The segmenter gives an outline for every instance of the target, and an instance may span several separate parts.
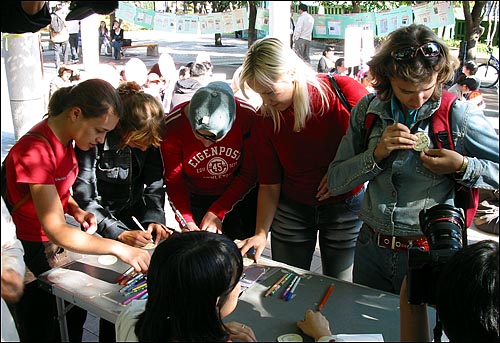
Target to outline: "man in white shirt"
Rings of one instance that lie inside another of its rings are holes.
[[[298,10],[299,14],[293,35],[294,49],[297,55],[302,58],[305,62],[310,64],[311,60],[309,54],[311,44],[313,27],[314,27],[314,19],[307,11],[307,5],[301,3]]]

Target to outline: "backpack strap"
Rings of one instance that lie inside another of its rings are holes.
[[[31,194],[29,191],[24,197],[15,204],[11,205],[8,201],[6,195],[4,199],[10,210],[11,215],[12,214],[23,205],[31,198]],[[23,137],[26,136],[34,136],[46,142],[51,146],[50,142],[48,140],[45,136],[40,133],[36,132],[31,132],[31,131],[26,133]],[[6,170],[5,169],[5,158],[2,164],[2,169]]]
[[[365,115],[364,126],[362,129],[361,134],[362,132],[363,141],[365,149],[368,147],[368,141],[371,130],[375,121],[378,117],[375,114],[368,112]],[[371,94],[371,98],[367,106],[367,111],[370,104],[376,96],[375,94]]]
[[[452,117],[451,109],[456,100],[456,96],[453,94],[443,89],[443,92],[440,106],[432,116],[431,125],[431,131],[434,137],[434,141],[439,148],[443,148],[451,150],[456,150],[452,138],[450,125]],[[472,224],[479,202],[479,188],[468,188],[456,183],[455,190],[455,206],[463,209],[465,222],[466,226],[462,232],[464,244],[466,246],[467,236],[466,229]]]
[[[329,74],[328,75],[329,79],[330,78],[332,86],[337,96],[343,105],[348,111],[349,112],[351,112],[352,107],[347,100],[340,87],[335,79],[335,77]]]
[[[444,148],[450,150],[455,150],[450,128],[451,109],[456,100],[456,96],[452,93],[445,90],[442,90],[442,96],[440,106],[432,116],[431,125],[431,131],[434,137],[434,140],[438,148]]]

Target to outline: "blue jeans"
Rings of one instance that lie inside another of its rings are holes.
[[[123,44],[122,41],[113,41],[111,44],[113,48],[113,52],[114,56],[115,59],[119,59],[121,56],[120,57],[121,52],[121,48]]]
[[[353,278],[353,282],[388,292],[394,293],[399,295],[401,286],[403,279],[407,272],[408,256],[406,251],[400,252],[378,246],[376,240],[376,235],[372,234],[370,229],[363,225],[358,237],[354,259]]]
[[[364,194],[364,189],[357,194],[338,203],[313,206],[300,203],[281,197],[271,228],[271,247],[273,260],[281,262],[304,269],[309,270],[311,264],[319,232],[319,244],[321,256],[323,274],[348,281],[352,281],[352,270],[356,240],[362,223],[358,218],[358,214]]]

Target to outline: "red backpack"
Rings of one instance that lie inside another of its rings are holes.
[[[438,148],[443,148],[451,150],[455,150],[450,128],[451,113],[451,109],[456,99],[455,95],[443,89],[443,92],[440,106],[432,116],[430,129],[431,133],[431,138]],[[479,188],[469,188],[455,182],[455,206],[463,209],[467,228],[471,225],[476,213],[479,203]],[[367,146],[369,133],[374,122],[377,116],[371,113],[367,113],[365,119],[364,131],[365,139],[365,146]]]

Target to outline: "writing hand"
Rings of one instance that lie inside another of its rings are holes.
[[[139,230],[131,230],[122,232],[118,237],[118,240],[130,246],[137,247],[143,247],[152,241],[152,230],[149,226],[146,232]]]

